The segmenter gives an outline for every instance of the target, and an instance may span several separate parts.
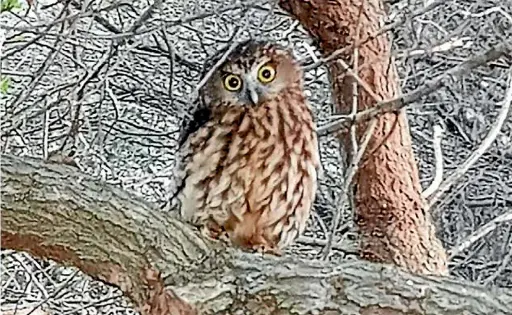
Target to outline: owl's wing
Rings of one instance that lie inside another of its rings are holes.
[[[189,141],[191,136],[207,123],[211,117],[211,112],[208,108],[201,106],[195,110],[192,116],[192,119],[185,119],[181,126],[178,141],[178,149],[176,153],[176,163],[174,171],[172,175],[172,183],[167,190],[169,198],[164,208],[169,209],[174,209],[178,207],[178,202],[177,197],[184,187],[187,176],[186,167],[192,158],[194,153]]]
[[[200,129],[203,125],[207,123],[211,116],[211,111],[207,108],[202,106],[195,110],[192,116],[192,119],[186,120],[183,123],[181,127],[180,134],[178,140],[178,149],[180,150],[188,139],[190,135],[194,133]]]

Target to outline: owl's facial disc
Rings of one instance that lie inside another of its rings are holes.
[[[247,107],[260,106],[276,98],[286,89],[295,87],[300,88],[301,74],[293,59],[286,50],[260,48],[248,51],[242,50],[240,55],[231,56],[218,70],[212,80],[209,80],[207,86],[203,91],[206,91],[204,100],[212,105],[247,106]]]
[[[276,87],[272,83],[276,77],[276,70],[274,66],[266,61],[255,66],[247,73],[243,76],[244,85],[242,98],[248,103],[253,106],[256,106],[272,97],[272,95],[276,93]]]

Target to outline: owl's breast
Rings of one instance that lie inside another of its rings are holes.
[[[286,122],[279,111],[266,110],[265,112],[244,112],[236,119],[223,117],[214,124],[208,124],[191,139],[190,146],[195,151],[187,165],[187,177],[181,198],[183,215],[192,222],[200,224],[212,219],[221,226],[226,225],[235,238],[248,239],[261,232],[277,242],[282,241],[288,243],[304,229],[313,201],[316,188],[316,169],[319,163],[316,136],[312,126],[312,121],[299,120]],[[293,231],[287,239],[285,231]]]

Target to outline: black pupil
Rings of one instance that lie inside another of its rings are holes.
[[[239,82],[238,79],[233,77],[234,78],[230,78],[228,82],[229,85],[234,88],[237,87]]]
[[[267,69],[266,69],[262,71],[262,76],[266,79],[270,78],[271,76],[271,71]]]

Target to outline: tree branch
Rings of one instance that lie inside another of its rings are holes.
[[[39,258],[52,259],[64,265],[75,266],[95,278],[119,287],[143,314],[241,313],[246,314],[294,313],[301,314],[313,312],[340,314],[457,314],[509,314],[512,303],[512,291],[497,292],[469,283],[447,278],[414,276],[392,267],[360,261],[349,261],[339,264],[303,260],[292,257],[270,257],[244,252],[205,241],[189,226],[124,191],[110,186],[79,172],[73,167],[33,159],[2,155],[2,220],[1,225],[2,247],[27,252]]]
[[[435,124],[433,128],[433,144],[435,161],[435,165],[434,178],[431,183],[429,187],[424,190],[422,194],[423,198],[427,198],[435,192],[439,187],[443,179],[444,168],[443,167],[443,154],[441,144],[442,139],[444,131],[443,126]]]
[[[480,54],[473,56],[465,61],[419,87],[409,93],[390,99],[378,102],[375,106],[357,113],[354,117],[347,115],[338,120],[330,122],[317,128],[317,132],[321,136],[332,133],[338,132],[348,127],[355,122],[361,122],[368,121],[380,115],[391,112],[395,112],[431,93],[445,86],[449,86],[454,80],[466,75],[476,68],[487,64],[492,61],[496,60],[503,56],[507,56],[512,54],[512,38],[499,44]]]
[[[512,103],[512,67],[509,71],[507,83],[507,88],[505,97],[502,103],[502,107],[499,113],[495,123],[487,135],[476,150],[467,158],[465,162],[440,184],[437,190],[433,192],[429,198],[429,207],[431,208],[439,202],[444,193],[446,193],[457,181],[461,179],[481,156],[485,153],[495,140],[507,119]]]

